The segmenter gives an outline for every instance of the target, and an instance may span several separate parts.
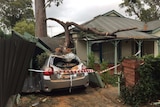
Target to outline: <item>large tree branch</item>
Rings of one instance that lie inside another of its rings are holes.
[[[52,20],[57,22],[58,23],[64,28],[65,32],[65,40],[64,47],[68,48],[70,44],[71,40],[71,38],[69,34],[70,34],[69,31],[68,27],[71,25],[67,24],[66,23],[55,18],[48,18],[45,20]]]
[[[55,18],[47,18],[46,21],[48,20],[52,20],[57,22],[58,23],[62,26],[64,27],[66,24],[62,21],[59,20]]]
[[[98,30],[94,28],[84,27],[84,26],[78,24],[73,22],[70,22],[71,25],[73,25],[79,29],[83,31],[88,32],[88,33],[93,33],[98,35],[101,35],[101,36],[108,36],[109,33],[108,32],[101,32]],[[115,36],[115,35],[112,35],[112,36]],[[109,36],[111,36],[110,34]],[[68,22],[69,23],[69,22]]]
[[[68,48],[71,42],[70,32],[69,27],[73,25],[74,26],[81,30],[86,32],[95,34],[99,36],[105,36],[106,38],[109,37],[107,38],[114,37],[112,38],[116,37],[116,34],[114,33],[123,32],[121,31],[126,31],[130,30],[137,29],[136,27],[132,28],[123,29],[119,29],[111,33],[107,32],[102,32],[94,28],[91,28],[80,25],[74,22],[66,22],[66,23],[55,18],[48,18],[45,20],[51,20],[55,21],[61,25],[62,25],[65,31],[65,44],[64,44],[66,48]]]
[[[84,31],[96,34],[102,36],[114,36],[112,37],[116,36],[115,32],[116,33],[124,31],[127,31],[137,29],[137,27],[130,28],[124,29],[119,29],[111,33],[107,32],[101,32],[98,30],[94,28],[85,27],[81,25],[79,25],[73,22],[70,22],[70,24],[75,26],[81,30]]]
[[[115,33],[122,32],[123,31],[127,31],[137,29],[137,27],[134,27],[132,28],[120,29],[117,30],[111,33],[108,33],[108,35],[115,35]]]
[[[127,31],[137,29],[137,27],[130,28],[124,29],[119,29],[111,33],[107,32],[102,32],[94,28],[91,28],[80,25],[74,22],[66,22],[66,23],[57,19],[53,18],[48,18],[45,20],[53,20],[60,24],[61,25],[65,28],[65,25],[67,29],[68,27],[73,25],[79,29],[83,31],[96,34],[102,36],[115,36],[115,32],[116,33],[124,31]]]

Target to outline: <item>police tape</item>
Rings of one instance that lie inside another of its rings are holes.
[[[89,69],[85,68],[87,69],[77,70],[62,70],[54,71],[54,73],[69,73],[73,74],[80,73],[86,73],[84,72],[89,73],[91,73],[96,72],[92,69]],[[42,72],[41,73],[46,72],[43,70],[39,70],[31,69],[27,69],[30,71],[35,72],[40,72],[38,73]]]
[[[92,69],[83,69],[81,70],[63,70],[55,71],[53,72],[60,73],[69,73],[73,74],[82,73],[91,73],[96,72]]]
[[[55,73],[55,74],[58,73],[69,73],[73,74],[80,73],[86,73],[84,72],[89,73],[97,72],[92,69],[86,68],[85,68],[81,70],[65,70],[51,71]],[[119,65],[116,65],[112,67],[106,69],[98,72],[100,74],[107,72],[120,66],[122,64],[117,64]],[[32,69],[28,69],[29,71],[36,72],[42,72],[42,73],[46,71],[42,70],[38,70]]]

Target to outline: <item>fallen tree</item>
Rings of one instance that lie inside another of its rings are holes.
[[[85,26],[77,24],[78,23],[72,22],[64,22],[55,18],[47,18],[46,21],[49,20],[56,21],[58,23],[64,28],[65,32],[64,31],[65,35],[65,41],[62,51],[61,49],[61,48],[56,49],[59,51],[61,50],[62,52],[66,52],[67,51],[66,48],[67,50],[70,46],[72,41],[72,37],[70,35],[70,31],[69,27],[72,26],[74,26],[83,31],[88,33],[92,33],[97,35],[106,37],[110,38],[113,37],[111,38],[116,38],[116,33],[120,32],[125,31],[136,29],[137,29],[136,27],[132,28],[123,29],[119,29],[113,32],[112,33],[99,31],[98,29],[94,28],[85,27]]]

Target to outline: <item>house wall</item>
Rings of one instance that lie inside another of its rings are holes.
[[[102,46],[102,56],[103,60],[108,62],[109,63],[114,63],[114,44],[110,43],[112,42],[106,42],[108,43],[103,43]]]
[[[135,41],[129,40],[127,41],[121,41],[121,58],[125,57],[132,56],[138,52],[138,45]],[[142,44],[142,49],[141,47],[142,51],[141,49],[142,54],[141,52],[142,56],[148,54],[154,54],[154,41],[143,41]]]
[[[142,55],[153,54],[154,54],[154,41],[144,41],[142,45],[143,45],[142,50]]]
[[[133,46],[132,48],[132,42],[129,40],[124,40],[126,41],[121,41],[121,58],[127,57],[132,55],[132,51],[134,50],[132,50]]]
[[[157,56],[159,52],[158,51],[158,42],[156,41],[154,41],[154,56]]]
[[[120,49],[117,54],[119,56],[120,54],[120,59],[125,58],[123,57],[128,57],[133,56],[137,51],[138,53],[138,45],[135,41],[131,40],[124,40],[122,41],[117,45],[121,46],[119,47]],[[103,60],[104,60],[110,63],[114,63],[114,54],[115,56],[114,49],[114,44],[110,42],[108,43],[103,43],[102,47],[103,46],[102,50],[103,48],[102,54]],[[148,54],[154,54],[154,41],[143,41],[142,46],[142,56]],[[137,50],[136,48],[137,46]]]
[[[118,43],[118,45],[120,49],[118,49],[118,57],[120,54],[120,59],[124,58],[125,57],[129,57],[135,54],[138,50],[135,48],[139,46],[138,45],[135,41],[131,40],[123,40]],[[103,61],[107,61],[109,63],[114,63],[114,55],[115,55],[114,51],[115,47],[114,49],[114,44],[111,42],[105,42],[107,43],[102,43],[102,55]],[[76,53],[83,62],[86,62],[87,60],[87,48],[86,43],[87,45],[86,41],[80,40],[76,40],[75,43],[76,49]],[[142,56],[148,54],[154,54],[155,49],[154,46],[155,45],[154,41],[143,41],[142,46]],[[94,51],[92,49],[92,52],[94,52],[95,58],[95,63],[99,63],[100,61],[100,54],[98,49],[98,51]]]
[[[100,63],[100,60],[99,51],[97,52],[98,51],[94,52],[95,59],[95,63]]]
[[[158,42],[156,41],[154,41],[154,56],[157,56],[159,54],[158,47]],[[160,31],[159,31],[154,34],[153,35],[160,37]]]
[[[86,62],[87,60],[87,54],[86,41],[78,40],[76,40],[75,43],[76,49],[76,53],[77,55],[81,60]]]
[[[160,37],[160,31],[159,31],[154,34],[155,35],[159,37]]]

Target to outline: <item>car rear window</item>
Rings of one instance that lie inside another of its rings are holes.
[[[78,61],[79,60],[73,59],[70,61],[68,61],[64,58],[54,57],[56,58],[51,58],[53,61],[53,65],[60,68],[71,68],[79,64],[81,63]]]

